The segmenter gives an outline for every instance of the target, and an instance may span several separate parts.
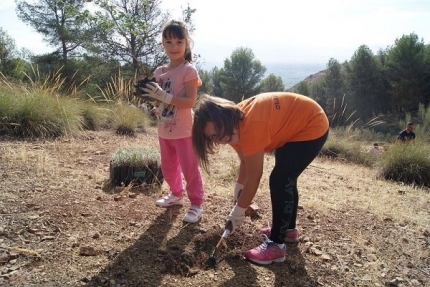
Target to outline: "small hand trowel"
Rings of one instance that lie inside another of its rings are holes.
[[[226,223],[224,232],[223,233],[215,248],[211,254],[207,261],[207,265],[211,267],[215,267],[217,258],[218,258],[222,250],[222,248],[226,246],[226,238],[228,237],[232,230],[233,226],[232,227],[232,223],[229,219]]]

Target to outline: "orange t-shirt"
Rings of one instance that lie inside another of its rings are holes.
[[[325,113],[318,103],[308,97],[293,93],[279,92],[263,93],[240,102],[238,106],[244,113],[244,118],[239,125],[239,143],[231,146],[236,150],[242,149],[244,156],[250,156],[263,149],[266,152],[270,152],[288,142],[293,142],[313,140],[322,136],[328,131],[329,123]]]

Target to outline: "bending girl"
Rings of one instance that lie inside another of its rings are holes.
[[[242,224],[245,217],[245,211],[252,201],[257,191],[263,171],[264,153],[275,151],[275,165],[270,175],[269,184],[272,208],[272,227],[263,229],[261,233],[265,234],[266,241],[259,246],[245,252],[245,258],[255,263],[264,264],[284,261],[286,252],[285,241],[296,241],[298,234],[296,227],[298,200],[297,180],[299,176],[318,154],[323,146],[328,136],[329,122],[322,108],[312,99],[298,94],[283,92],[258,94],[237,104],[222,98],[207,96],[203,96],[195,111],[195,115],[192,133],[193,144],[202,167],[207,171],[209,163],[208,155],[213,153],[218,145],[229,144],[238,154],[240,161],[239,172],[235,188],[234,197],[236,204],[227,219],[231,221],[233,228],[232,232]]]

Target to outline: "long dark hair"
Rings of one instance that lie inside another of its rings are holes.
[[[190,62],[191,64],[192,60],[193,62],[191,49],[193,45],[193,41],[190,36],[189,33],[186,23],[182,21],[174,20],[170,20],[164,25],[162,35],[163,39],[172,39],[170,38],[185,39],[186,41],[186,48],[184,57],[186,61]]]
[[[222,98],[205,95],[201,95],[199,101],[194,110],[194,118],[192,130],[192,140],[195,152],[203,169],[208,172],[209,161],[208,160],[208,155],[215,153],[217,145],[214,141],[215,140],[208,137],[204,134],[204,130],[208,122],[213,122],[215,127],[216,137],[217,140],[221,140],[232,135],[234,129],[238,129],[240,121],[243,119],[243,113],[234,102]]]

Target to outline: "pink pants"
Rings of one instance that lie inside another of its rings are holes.
[[[188,197],[192,205],[201,206],[204,200],[204,194],[203,183],[197,157],[195,154],[192,144],[192,137],[177,139],[167,139],[159,138],[160,151],[161,157],[161,167],[165,181],[167,182],[173,195],[180,196],[184,190],[182,179],[182,173],[186,182],[186,189]]]

